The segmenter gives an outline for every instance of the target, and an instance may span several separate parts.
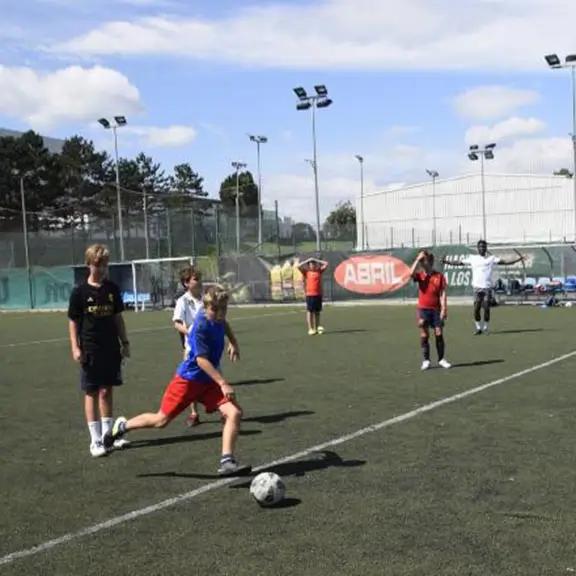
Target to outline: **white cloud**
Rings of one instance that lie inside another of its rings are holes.
[[[238,62],[259,67],[346,69],[354,68],[445,69],[467,70],[484,68],[503,69],[545,69],[543,57],[550,49],[550,38],[554,38],[554,48],[562,53],[573,49],[573,23],[576,18],[576,3],[571,0],[500,0],[497,5],[476,0],[388,0],[316,0],[308,3],[268,3],[230,10],[220,18],[193,18],[177,15],[108,22],[56,46],[55,50],[74,55],[143,55],[158,54],[228,62]]]
[[[138,89],[130,83],[126,77],[112,69],[98,66],[87,68],[73,66],[51,72],[39,72],[27,67],[10,68],[0,65],[0,115],[21,120],[30,125],[33,129],[44,130],[66,122],[90,121],[102,116],[136,114],[143,110]]]
[[[197,132],[195,128],[188,126],[182,126],[175,125],[167,127],[142,126],[128,127],[125,130],[139,136],[143,145],[150,147],[181,147],[189,144],[193,142],[197,136]]]
[[[465,140],[468,145],[474,144],[483,145],[493,142],[499,145],[503,141],[536,134],[544,131],[546,127],[546,123],[535,118],[531,118],[511,117],[490,127],[482,125],[473,126],[466,131]]]
[[[535,91],[517,89],[509,87],[493,85],[476,87],[468,90],[456,96],[453,100],[453,104],[457,113],[464,118],[479,121],[486,121],[498,119],[512,114],[521,107],[536,103],[539,97]]]

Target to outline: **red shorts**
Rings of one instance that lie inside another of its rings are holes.
[[[163,414],[172,419],[176,417],[190,406],[194,402],[199,402],[204,406],[207,413],[215,412],[223,404],[229,402],[222,392],[220,387],[214,382],[207,383],[187,380],[175,374],[171,381],[167,387],[162,398],[160,409]]]

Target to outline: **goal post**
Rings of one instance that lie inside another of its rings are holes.
[[[132,277],[132,294],[128,293],[124,294],[124,304],[133,304],[136,312],[147,309],[163,309],[172,306],[180,287],[179,272],[181,268],[194,263],[194,257],[183,257],[148,259],[140,259],[131,261]]]

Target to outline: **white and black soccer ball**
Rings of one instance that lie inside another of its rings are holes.
[[[284,482],[280,476],[272,472],[264,472],[259,474],[252,480],[250,488],[250,494],[258,503],[261,507],[269,507],[274,506],[281,502],[285,497],[286,489]]]

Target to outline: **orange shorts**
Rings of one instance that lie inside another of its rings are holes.
[[[223,404],[229,402],[222,392],[220,387],[214,382],[207,383],[187,380],[175,374],[171,381],[167,387],[162,398],[160,409],[163,414],[172,419],[176,417],[190,406],[194,402],[199,402],[204,406],[207,413],[215,412]]]

